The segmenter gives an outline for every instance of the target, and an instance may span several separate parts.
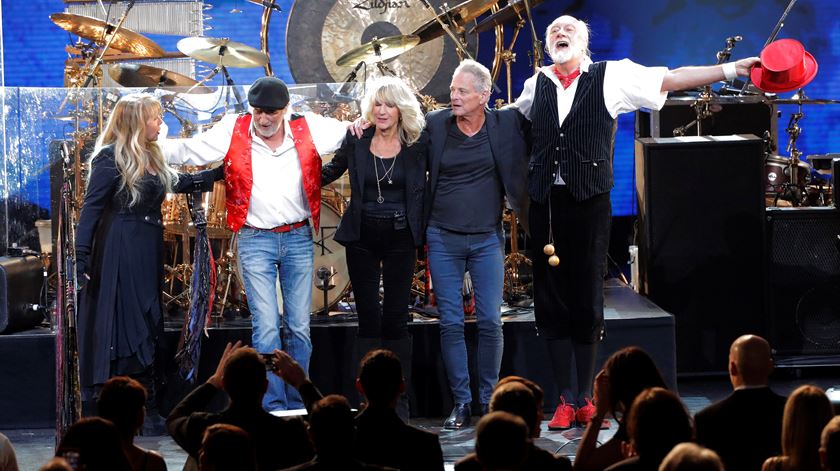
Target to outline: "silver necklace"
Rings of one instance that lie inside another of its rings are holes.
[[[387,179],[389,184],[393,184],[393,172],[395,164],[399,154],[396,154],[392,159],[391,163],[390,168],[386,169],[382,158],[374,155],[375,160],[374,164],[377,187],[378,196],[376,200],[378,204],[384,203],[384,199],[381,192],[380,181]],[[380,160],[384,171],[383,177],[379,177],[378,171],[378,167],[376,163],[376,160]]]

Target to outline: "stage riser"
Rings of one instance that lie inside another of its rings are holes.
[[[53,427],[55,414],[54,393],[54,336],[46,335],[0,336],[0,416],[0,429]],[[447,415],[452,406],[440,351],[438,323],[414,323],[409,326],[414,339],[413,363],[412,410],[414,416],[433,417]],[[312,327],[313,355],[310,369],[312,378],[323,393],[354,394],[355,355],[354,345],[357,328],[353,323]],[[599,353],[599,365],[615,350],[628,345],[640,345],[653,356],[671,386],[676,384],[674,324],[670,316],[650,319],[607,319],[608,335]],[[535,380],[546,390],[546,410],[552,410],[559,397],[551,379],[545,344],[537,335],[533,321],[511,321],[504,324],[505,347],[501,375],[517,374]],[[250,344],[250,328],[212,329],[203,346],[198,381],[203,381],[211,375],[227,341],[241,340]],[[193,386],[181,382],[174,370],[175,365],[169,362],[167,383],[162,392],[162,412],[167,413]],[[169,359],[177,345],[179,332],[167,331],[162,354]],[[476,325],[470,321],[466,328],[467,345],[473,360],[476,346]],[[478,398],[476,384],[472,384],[473,396]],[[220,399],[215,406],[222,407],[224,403]]]

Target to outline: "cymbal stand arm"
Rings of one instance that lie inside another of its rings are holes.
[[[127,5],[126,8],[114,29],[108,33],[110,36],[97,57],[91,65],[86,76],[86,80],[81,87],[84,88],[89,86],[95,78],[95,71],[99,68],[108,49],[116,37],[116,33],[121,28],[134,4],[136,0],[130,0]]]
[[[528,21],[531,31],[533,43],[533,66],[534,72],[537,72],[543,64],[543,43],[539,38],[535,29],[529,0],[522,0],[525,7],[527,21]]]
[[[245,107],[241,95],[232,78],[228,72],[226,67],[222,65],[221,67],[221,71],[224,77],[226,85],[229,87],[228,92],[232,91],[236,102],[234,105],[234,110],[238,113],[244,112]]]
[[[425,6],[432,11],[436,21],[440,24],[444,32],[448,35],[455,45],[456,48],[461,55],[467,57],[468,59],[475,60],[474,58],[464,46],[454,33],[449,25],[441,19],[439,15],[436,14],[434,8],[428,0],[422,0]],[[492,80],[491,83],[494,92],[499,93],[500,89]],[[445,5],[441,8],[445,9]]]
[[[797,0],[790,0],[786,8],[763,46],[765,47],[775,40],[781,29],[784,25],[784,21],[793,8]],[[744,94],[751,82],[750,76],[748,75],[745,80],[744,86],[741,90],[741,94]]]
[[[802,111],[802,103],[800,102],[798,106],[798,111],[792,114],[786,129],[789,135],[789,141],[787,149],[791,156],[790,165],[790,182],[795,185],[798,184],[798,170],[799,157],[801,156],[802,152],[797,149],[796,142],[801,133],[801,129],[798,125],[799,121],[804,118],[804,114]],[[801,88],[797,93],[798,96],[805,97],[804,92]]]

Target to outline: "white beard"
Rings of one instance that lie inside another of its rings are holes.
[[[283,124],[282,120],[281,120],[272,127],[272,128],[267,131],[265,131],[255,123],[253,127],[256,134],[268,139],[275,135],[280,129]]]
[[[570,46],[565,49],[561,50],[553,50],[551,54],[551,58],[554,64],[562,64],[572,59],[575,54],[571,44]]]

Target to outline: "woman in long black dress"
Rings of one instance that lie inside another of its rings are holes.
[[[162,333],[161,291],[163,271],[163,227],[160,207],[166,193],[211,189],[216,172],[206,171],[193,174],[181,174],[168,167],[156,141],[162,124],[162,106],[154,96],[147,94],[133,94],[122,97],[117,103],[96,145],[90,164],[89,180],[76,234],[77,279],[80,286],[77,336],[79,345],[81,386],[84,400],[91,401],[103,383],[114,375],[127,375],[136,378],[149,390],[148,414],[155,419],[154,366],[156,344]]]
[[[384,77],[369,85],[362,103],[363,117],[373,125],[358,139],[349,131],[344,143],[331,162],[324,165],[322,171],[322,184],[327,185],[349,170],[351,198],[334,237],[335,241],[345,245],[348,268],[356,304],[359,326],[357,341],[360,357],[370,350],[382,347],[393,351],[400,357],[405,378],[409,379],[411,372],[411,339],[407,330],[408,308],[416,258],[416,249],[423,241],[423,205],[426,176],[426,139],[423,131],[425,120],[417,100],[410,88],[398,78]],[[405,419],[408,415],[408,403],[405,395],[397,410]],[[384,290],[383,300],[380,306],[380,279]]]

